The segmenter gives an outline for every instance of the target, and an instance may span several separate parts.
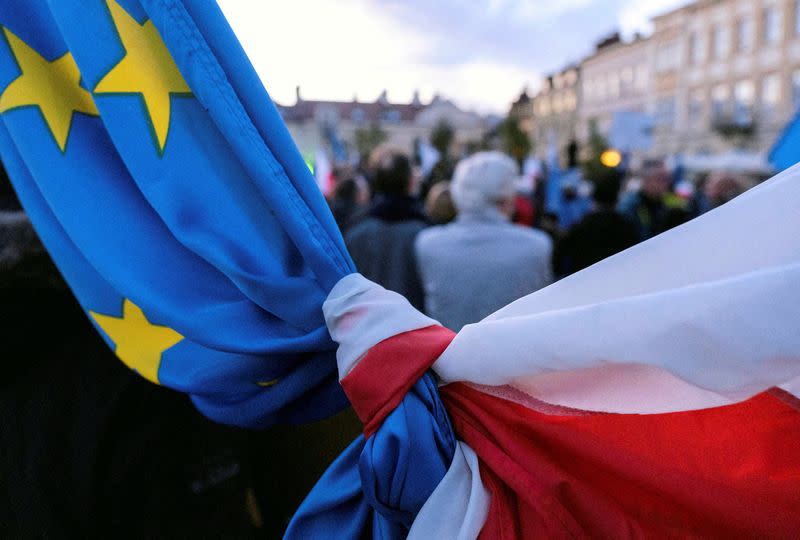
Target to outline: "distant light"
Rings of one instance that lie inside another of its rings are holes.
[[[613,150],[606,150],[601,154],[600,159],[601,163],[605,166],[611,168],[616,168],[621,164],[622,160],[622,156],[619,151]]]

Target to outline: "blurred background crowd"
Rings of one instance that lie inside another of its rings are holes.
[[[330,174],[328,201],[359,271],[373,281],[404,295],[415,306],[454,331],[485,317],[517,299],[716,208],[738,196],[761,179],[726,170],[713,170],[688,180],[683,170],[657,159],[643,160],[637,168],[630,167],[622,153],[604,146],[597,147],[597,154],[580,163],[578,143],[572,142],[548,163],[532,157],[520,161],[499,150],[482,150],[455,160],[444,154],[436,169],[424,176],[419,158],[387,145],[379,145],[360,166],[335,169]]]

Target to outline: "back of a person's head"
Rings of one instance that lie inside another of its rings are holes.
[[[704,187],[704,191],[707,197],[716,203],[722,204],[731,200],[745,191],[746,187],[744,183],[736,174],[723,170],[711,172]]]
[[[657,159],[648,159],[643,162],[638,174],[644,181],[652,178],[660,178],[669,175],[669,172],[663,160]]]
[[[518,166],[513,159],[500,152],[480,152],[461,161],[456,167],[451,187],[451,194],[456,207],[460,213],[476,213],[505,202],[515,194],[516,178],[518,174]]]
[[[437,182],[429,191],[425,201],[425,211],[432,223],[439,224],[445,224],[455,219],[457,212],[453,202],[450,190],[450,182]]]
[[[359,188],[356,179],[351,177],[338,181],[331,197],[333,201],[342,202],[355,203],[358,193]]]
[[[369,172],[373,191],[377,194],[404,196],[409,194],[412,175],[412,165],[408,155],[394,148],[381,146],[375,149],[369,158]]]
[[[621,188],[621,179],[617,177],[608,177],[594,182],[592,197],[597,203],[607,206],[615,206],[617,202]]]

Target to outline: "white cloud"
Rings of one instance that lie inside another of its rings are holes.
[[[446,97],[453,97],[463,107],[485,113],[506,111],[510,103],[517,98],[523,86],[531,82],[535,75],[532,71],[512,66],[480,61],[446,67],[427,68],[422,71],[424,78],[430,82],[430,90],[441,89]]]
[[[554,69],[577,58],[590,46],[600,26],[618,22],[626,34],[647,28],[648,17],[683,3],[687,0],[614,0],[562,0],[546,2],[539,0],[476,0],[456,10],[456,0],[429,4],[422,0],[297,0],[279,3],[248,0],[217,0],[273,98],[281,104],[294,103],[296,86],[300,85],[304,98],[350,100],[356,93],[361,100],[373,100],[386,88],[393,101],[408,101],[417,89],[425,100],[437,92],[454,99],[459,105],[487,112],[504,112],[525,84],[539,81],[538,68]],[[549,23],[557,18],[564,27]]]
[[[535,0],[516,0],[513,12],[514,15],[529,20],[543,20],[578,9],[586,7],[593,4],[594,0],[561,0],[546,2]]]
[[[366,0],[341,0],[334,3],[326,0],[297,0],[281,3],[280,9],[250,0],[219,0],[219,4],[273,98],[282,103],[294,102],[295,85],[301,85],[304,97],[320,99],[351,99],[357,90],[362,98],[374,99],[383,88],[393,88],[398,79],[397,73],[407,70],[414,60],[428,46],[425,37],[412,33],[388,20]]]

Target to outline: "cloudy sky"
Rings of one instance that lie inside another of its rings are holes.
[[[682,0],[291,0],[287,1],[218,0],[273,98],[280,103],[293,104],[296,86],[301,85],[303,98],[312,99],[373,100],[386,88],[392,101],[408,101],[417,89],[424,100],[439,92],[463,106],[485,112],[503,112],[526,84],[533,90],[538,86],[541,75],[589,53],[595,40],[619,28],[626,34],[648,29],[648,17],[688,2]]]

